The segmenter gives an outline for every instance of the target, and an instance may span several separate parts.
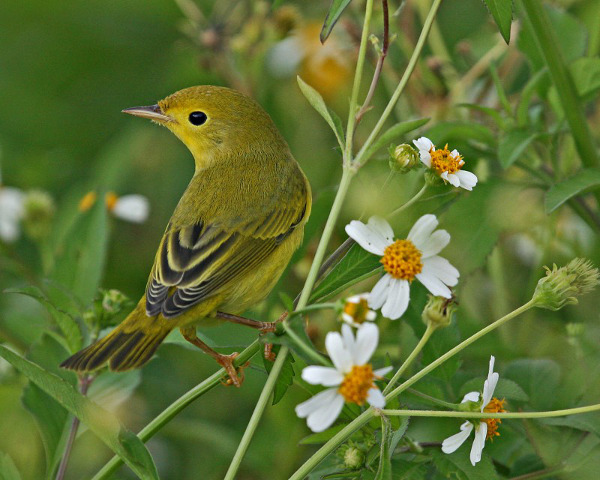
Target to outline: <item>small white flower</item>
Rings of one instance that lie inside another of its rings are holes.
[[[141,195],[135,194],[130,194],[117,198],[112,208],[108,207],[114,216],[123,220],[135,223],[142,223],[146,221],[149,215],[149,202],[147,198]]]
[[[455,187],[460,187],[467,190],[471,190],[476,185],[478,180],[475,174],[460,169],[465,163],[462,157],[456,149],[449,151],[447,145],[442,149],[437,149],[430,139],[426,137],[421,137],[413,142],[418,149],[422,163],[428,168],[433,170],[447,183],[449,183]]]
[[[0,186],[0,240],[9,243],[15,242],[19,238],[21,230],[20,224],[25,212],[24,204],[25,194],[20,190],[13,187],[4,187]]]
[[[382,314],[387,318],[396,319],[402,316],[408,307],[410,283],[416,278],[435,296],[451,298],[452,294],[449,288],[458,284],[459,271],[445,259],[437,255],[450,241],[450,236],[446,230],[435,230],[438,224],[437,216],[429,214],[421,217],[410,230],[407,239],[394,241],[394,233],[387,221],[378,217],[371,217],[366,225],[359,221],[352,221],[346,227],[346,233],[363,248],[369,252],[382,257],[381,262],[384,266],[386,273],[377,283],[369,295],[369,307],[376,309],[381,308]]]
[[[368,293],[364,293],[356,295],[347,298],[344,305],[341,315],[343,321],[354,327],[359,327],[366,321],[374,321],[376,318],[376,312],[368,308]]]
[[[301,418],[307,418],[307,425],[314,432],[324,431],[335,421],[342,409],[345,401],[362,405],[366,400],[372,407],[381,408],[385,407],[385,399],[382,393],[374,384],[374,380],[390,371],[391,367],[381,369],[373,371],[371,364],[367,363],[377,347],[379,332],[376,324],[368,323],[358,328],[356,338],[347,324],[342,325],[342,332],[329,332],[326,337],[326,348],[335,367],[309,366],[303,369],[302,378],[310,384],[319,384],[330,388],[323,391],[306,401],[296,406],[296,414]]]
[[[489,418],[491,419],[483,419],[477,425],[468,420],[460,426],[460,432],[445,439],[442,444],[442,451],[448,454],[452,453],[458,449],[466,440],[474,428],[475,432],[475,436],[470,454],[470,460],[473,466],[481,460],[482,452],[487,438],[499,435],[497,431],[498,425],[501,421],[498,419]],[[480,401],[480,412],[503,412],[503,402],[492,397],[499,378],[499,374],[493,371],[495,358],[491,356],[487,380],[485,381],[481,400],[479,392],[470,392],[465,395],[461,403],[470,402],[476,402]]]

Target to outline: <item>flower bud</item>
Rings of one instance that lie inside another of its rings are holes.
[[[389,153],[390,157],[389,162],[390,170],[401,173],[405,173],[420,165],[418,153],[411,145],[405,144],[394,146],[390,146]]]
[[[364,464],[366,456],[364,452],[358,445],[351,441],[345,445],[340,448],[339,454],[343,461],[344,467],[350,470],[357,470],[361,468]]]
[[[434,329],[446,327],[451,324],[452,315],[457,307],[453,297],[449,299],[442,297],[428,295],[429,299],[422,313],[422,319],[425,324],[429,326],[430,324]]]
[[[600,281],[600,276],[597,268],[594,268],[592,264],[589,260],[579,258],[575,258],[569,262],[566,266],[558,268],[554,263],[552,270],[545,266],[546,276],[539,280],[532,299],[537,307],[553,310],[558,310],[566,305],[578,303],[577,297],[587,293],[597,286]]]
[[[24,201],[24,213],[23,222],[26,233],[34,240],[39,240],[45,238],[50,232],[52,225],[52,221],[56,210],[53,198],[46,192],[39,190],[31,190],[26,195]]]
[[[133,305],[129,298],[120,291],[115,289],[109,290],[100,290],[93,302],[92,306],[83,315],[84,321],[92,328],[96,328],[100,330],[107,327],[117,325],[129,311]]]

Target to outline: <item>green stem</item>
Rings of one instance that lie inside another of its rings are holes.
[[[223,480],[233,480],[244,456],[249,446],[251,440],[258,426],[258,424],[266,407],[277,380],[285,361],[289,350],[286,346],[282,346],[260,395],[252,415],[242,438],[240,442],[226,474]]]
[[[412,205],[423,196],[428,187],[428,183],[425,183],[419,191],[412,198],[389,214],[388,217],[393,217]]]
[[[191,403],[208,391],[221,384],[221,380],[227,375],[223,367],[192,389],[187,392],[175,401],[155,418],[145,427],[138,433],[138,437],[145,443],[180,412]],[[91,480],[98,480],[107,479],[123,462],[119,457],[114,456]],[[250,360],[253,356],[261,350],[260,344],[257,339],[237,356],[234,363],[238,366],[243,364]]]
[[[420,35],[412,55],[401,79],[385,109],[377,123],[369,136],[356,156],[352,166],[356,170],[362,166],[369,158],[363,158],[370,147],[381,131],[384,124],[392,112],[395,105],[407,84],[416,66],[417,62],[425,43],[442,0],[434,0],[428,15],[425,21]]]
[[[390,391],[413,361],[420,352],[427,342],[435,330],[437,328],[430,323],[429,323],[426,330],[416,346],[408,357],[392,378],[382,393],[386,394]]]
[[[535,306],[535,302],[533,299],[474,334],[450,350],[414,375],[386,396],[386,402],[396,397],[402,392],[447,360],[452,357],[477,340],[505,323]]]
[[[290,313],[289,319],[297,315],[312,311],[328,309],[334,309],[338,307],[338,304],[330,302],[331,303],[321,303],[309,305],[301,309],[297,309]]]
[[[358,98],[363,72],[369,33],[371,17],[373,8],[373,0],[367,0],[364,20],[359,51],[355,73],[349,108],[347,127],[347,132],[343,163],[345,168],[351,164],[352,155]]]
[[[563,58],[559,42],[545,10],[539,0],[522,0],[521,4],[525,14],[525,19],[531,28],[535,42],[546,63],[552,80],[557,90],[559,100],[562,106],[573,136],[577,150],[583,164],[587,167],[595,167],[600,165],[600,160],[590,132],[587,121],[572,78]]]
[[[321,355],[312,348],[305,343],[293,330],[286,319],[283,324],[286,334],[294,343],[297,347],[303,351],[307,356],[317,363],[326,366],[331,366],[331,364],[325,357]]]
[[[409,388],[406,392],[421,398],[422,398],[431,403],[438,406],[452,410],[457,410],[459,404],[455,404],[448,402],[444,401],[428,395],[417,390]]]
[[[467,419],[471,418],[478,419],[494,418],[499,419],[524,419],[549,418],[588,413],[600,410],[600,404],[595,404],[582,407],[550,411],[530,412],[495,412],[497,413],[475,412],[441,411],[413,410],[389,410],[383,409],[376,412],[382,415],[394,416],[442,417],[461,418]]]

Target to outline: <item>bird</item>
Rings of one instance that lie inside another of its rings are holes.
[[[225,87],[200,85],[178,91],[151,106],[132,107],[121,111],[127,114],[148,119],[168,129],[190,150],[195,162],[195,173],[176,207],[160,241],[144,294],[130,314],[106,336],[76,353],[62,363],[61,367],[81,373],[94,371],[107,364],[111,370],[119,372],[141,367],[149,361],[160,344],[171,331],[178,327],[184,338],[216,359],[229,375],[229,383],[239,387],[242,381],[234,365],[235,353],[224,355],[215,351],[198,338],[196,328],[223,319],[269,331],[274,324],[240,317],[245,310],[264,299],[274,286],[303,240],[304,227],[310,215],[312,201],[310,184],[283,137],[266,111],[249,96]]]

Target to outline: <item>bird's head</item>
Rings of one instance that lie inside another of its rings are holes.
[[[124,113],[149,119],[168,128],[187,146],[194,156],[197,166],[201,168],[224,156],[230,157],[253,151],[259,154],[280,153],[288,150],[286,142],[280,135],[268,114],[251,98],[239,92],[228,88],[212,86],[197,86],[181,90],[150,106],[134,107],[123,110]]]

